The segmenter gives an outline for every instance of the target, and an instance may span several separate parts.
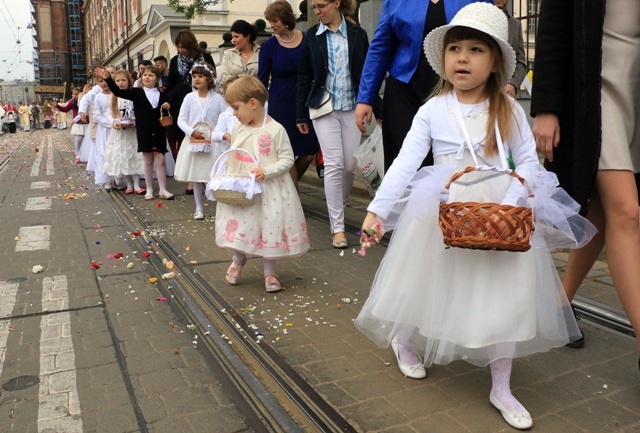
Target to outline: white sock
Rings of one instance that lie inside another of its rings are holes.
[[[199,212],[204,212],[203,205],[204,184],[197,182],[196,181],[193,185],[194,198],[196,206],[196,212],[201,211]]]

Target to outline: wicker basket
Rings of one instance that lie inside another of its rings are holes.
[[[459,202],[441,203],[439,211],[439,225],[442,231],[445,244],[452,247],[472,249],[522,252],[530,250],[530,237],[534,230],[532,209],[525,207],[517,207],[495,203]],[[465,174],[475,171],[475,167],[469,167],[454,174],[446,186],[447,190],[453,182]],[[519,180],[524,186],[524,179],[512,171],[510,175]]]
[[[222,153],[216,161],[212,170],[212,178],[206,188],[210,190],[213,197],[217,202],[229,205],[244,206],[249,205],[262,190],[262,186],[255,181],[255,175],[231,175],[226,173],[226,160],[231,152],[242,152],[250,156],[257,168],[258,164],[257,161],[251,153],[241,148],[235,148]],[[242,191],[235,190],[220,186],[219,183],[226,183],[230,180],[236,184],[242,185]]]
[[[166,116],[164,115],[164,111],[161,107],[160,112],[160,122],[163,127],[169,127],[173,125],[173,119],[170,113],[168,111]]]
[[[203,139],[197,139],[189,136],[189,151],[192,153],[210,153],[212,149],[211,138],[212,133],[213,129],[210,125],[205,122],[199,122],[194,125],[194,130],[199,132],[203,135]]]

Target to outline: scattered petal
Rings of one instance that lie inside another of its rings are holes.
[[[148,279],[150,283],[156,283],[158,280],[159,279],[155,277],[151,277]]]
[[[165,302],[167,301],[167,298],[165,297],[159,297],[155,299],[158,301]]]
[[[100,269],[100,265],[98,263],[92,262],[91,263],[91,267],[95,270]]]
[[[142,259],[143,258],[146,258],[150,256],[150,253],[149,252],[145,252],[141,254]]]
[[[175,273],[174,272],[170,272],[162,275],[162,279],[171,279],[175,277]]]
[[[199,262],[196,260],[190,260],[189,263],[192,264],[196,264]]]
[[[40,265],[36,265],[32,267],[32,271],[35,275],[35,273],[39,273],[43,271],[44,270],[43,266]]]
[[[165,265],[167,269],[173,269],[174,265],[174,262],[172,261],[168,261]]]
[[[162,203],[160,202],[159,201],[156,205],[157,208],[161,208],[162,207]]]
[[[130,269],[134,267],[134,263],[132,262],[131,262],[127,264],[127,269]]]
[[[15,241],[19,241],[20,239],[19,235],[18,237],[17,235],[15,238]]]

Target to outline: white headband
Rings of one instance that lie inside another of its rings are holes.
[[[194,70],[194,69],[199,68],[203,69],[211,74],[212,78],[215,77],[215,73],[206,65],[208,64],[200,63],[195,63],[191,69],[190,73],[193,74]]]

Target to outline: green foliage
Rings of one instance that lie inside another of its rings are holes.
[[[207,7],[220,3],[223,0],[168,0],[168,5],[174,10],[178,13],[184,14],[185,18],[191,19],[197,14],[201,14],[205,12]]]

